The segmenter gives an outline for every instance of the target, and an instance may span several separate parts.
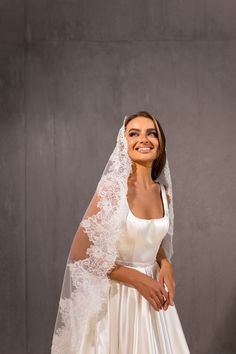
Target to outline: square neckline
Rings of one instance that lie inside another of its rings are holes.
[[[160,185],[161,194],[160,192],[161,197],[161,201],[163,206],[164,214],[164,216],[160,218],[155,218],[147,219],[138,217],[134,215],[129,206],[128,201],[127,201],[129,212],[130,215],[134,218],[138,220],[145,221],[149,221],[147,222],[153,221],[157,221],[165,219],[167,215],[165,203],[163,195],[163,191],[164,185],[159,182],[154,182],[157,183]]]

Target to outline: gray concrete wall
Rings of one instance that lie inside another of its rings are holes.
[[[13,0],[0,2],[0,97],[1,101],[0,130],[0,183],[1,197],[0,248],[1,266],[0,289],[2,302],[0,308],[0,354],[48,354],[57,310],[65,263],[73,236],[95,188],[108,157],[115,144],[116,135],[124,115],[142,109],[158,114],[167,138],[168,154],[172,172],[175,197],[175,249],[174,262],[177,280],[176,305],[192,354],[236,354],[235,265],[235,181],[236,45],[236,2],[231,0],[145,1],[83,0],[31,0],[25,1]]]

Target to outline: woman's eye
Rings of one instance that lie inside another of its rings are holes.
[[[154,132],[151,132],[148,134],[156,137],[158,137],[158,134],[157,133],[153,131]]]
[[[157,132],[153,131],[154,132],[150,132],[149,131],[148,136],[152,135],[150,136],[158,137],[158,136]],[[139,132],[130,132],[129,135],[131,137],[140,135],[137,133]]]

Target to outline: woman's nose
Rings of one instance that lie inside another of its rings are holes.
[[[140,134],[139,138],[139,142],[143,142],[142,143],[148,142],[148,138],[146,134],[141,134],[143,135]]]

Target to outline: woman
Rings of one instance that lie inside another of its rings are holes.
[[[173,225],[173,204],[171,180],[166,156],[165,137],[159,122],[147,112],[143,111],[126,117],[117,137],[117,144],[108,162],[93,198],[75,235],[67,263],[57,319],[53,339],[52,354],[179,354],[189,353],[189,351],[173,301],[175,289],[174,273],[170,259],[173,253],[172,245]]]

